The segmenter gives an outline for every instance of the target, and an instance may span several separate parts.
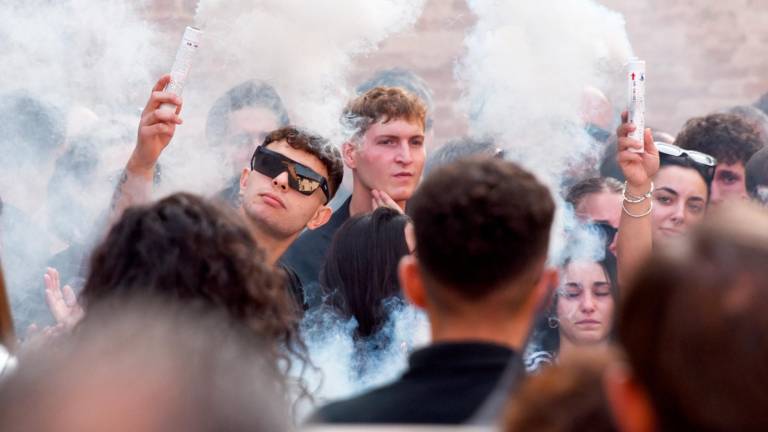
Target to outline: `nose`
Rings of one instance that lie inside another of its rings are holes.
[[[410,146],[409,142],[406,140],[402,140],[397,154],[395,160],[398,163],[405,165],[407,165],[413,162],[412,152]]]
[[[685,203],[680,200],[681,202],[677,204],[671,217],[671,221],[676,225],[682,225],[685,221]]]
[[[289,187],[288,178],[288,172],[284,171],[277,176],[272,179],[273,188],[279,190],[283,191],[287,191]]]
[[[586,292],[583,299],[581,303],[581,307],[582,313],[587,314],[592,314],[595,310],[595,304],[593,296],[591,292]]]

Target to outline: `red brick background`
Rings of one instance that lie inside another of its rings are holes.
[[[687,118],[738,104],[749,104],[768,89],[768,0],[602,0],[603,5],[625,14],[630,39],[637,55],[646,60],[649,79],[647,90],[647,123],[657,128],[676,133]],[[453,66],[462,52],[464,33],[475,21],[464,0],[428,0],[424,12],[413,31],[397,35],[385,41],[377,52],[358,59],[350,85],[356,85],[376,69],[397,66],[410,68],[426,79],[433,89],[435,97],[435,131],[437,144],[465,132],[466,122],[461,113],[454,112],[454,103],[460,92],[453,78]],[[179,28],[190,21],[196,0],[155,0],[147,16],[177,34]]]

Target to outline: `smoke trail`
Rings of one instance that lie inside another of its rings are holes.
[[[602,150],[584,131],[579,112],[583,91],[590,86],[602,89],[618,107],[623,104],[623,66],[631,52],[622,17],[590,0],[561,0],[555,6],[536,2],[500,2],[488,0],[471,0],[468,5],[477,16],[477,23],[465,39],[467,53],[457,67],[456,74],[464,86],[463,106],[469,114],[473,134],[495,136],[506,150],[507,155],[530,169],[556,193],[568,170],[580,171],[579,162],[589,158],[595,159],[595,153]],[[564,248],[562,232],[571,217],[559,209],[553,232],[553,252]]]
[[[352,396],[372,387],[377,386],[397,378],[405,368],[408,354],[414,349],[426,344],[429,339],[429,325],[424,314],[401,300],[392,298],[385,304],[390,318],[379,332],[370,338],[363,340],[355,340],[353,336],[357,324],[354,319],[348,320],[341,319],[331,311],[323,306],[310,311],[304,321],[303,333],[309,349],[311,360],[322,370],[307,377],[310,389],[317,389],[315,395],[319,403]]]

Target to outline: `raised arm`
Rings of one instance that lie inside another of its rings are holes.
[[[618,161],[626,180],[622,209],[617,240],[617,261],[619,286],[625,286],[652,250],[652,214],[653,200],[650,194],[652,187],[652,179],[659,168],[659,155],[653,140],[650,129],[646,129],[644,134],[643,153],[636,153],[629,149],[638,148],[642,145],[635,140],[628,138],[628,134],[635,129],[634,125],[627,123],[627,115],[625,111],[622,115],[622,123],[617,131],[618,141]]]
[[[170,80],[170,75],[164,75],[158,80],[142,113],[139,125],[136,145],[119,181],[112,199],[110,210],[110,223],[119,219],[125,209],[132,205],[144,203],[150,200],[152,189],[152,183],[158,158],[163,150],[169,143],[174,135],[176,126],[183,122],[179,116],[182,104],[181,98],[175,94],[163,91]],[[163,103],[168,103],[176,105],[176,109],[160,108]]]

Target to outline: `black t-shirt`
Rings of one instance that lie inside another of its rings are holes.
[[[310,421],[314,423],[374,423],[421,424],[460,424],[470,419],[481,407],[495,389],[508,365],[517,357],[511,348],[489,343],[467,342],[463,343],[441,343],[432,345],[414,352],[409,359],[409,368],[400,379],[356,397],[326,405],[315,413]]]
[[[303,288],[305,300],[305,308],[313,305],[318,301],[319,285],[319,275],[324,265],[327,252],[334,235],[341,225],[349,219],[350,215],[349,209],[351,196],[334,212],[330,220],[324,225],[314,230],[307,230],[301,234],[287,250],[280,259],[280,264],[294,272]]]

